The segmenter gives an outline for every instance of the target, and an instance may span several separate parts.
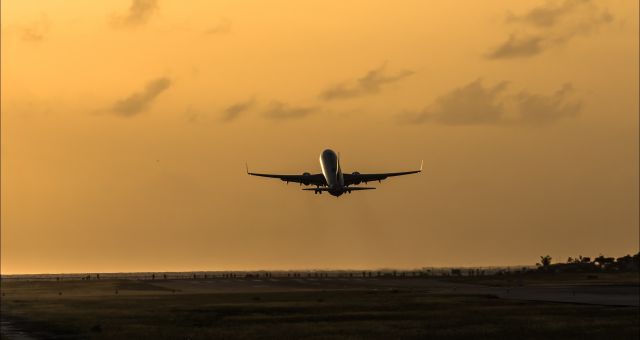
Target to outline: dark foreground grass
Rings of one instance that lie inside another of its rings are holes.
[[[612,285],[619,285],[638,286],[640,283],[640,276],[638,272],[622,272],[618,273],[614,272],[580,273],[548,273],[540,271],[532,271],[524,273],[519,273],[515,272],[502,275],[472,276],[455,276],[441,277],[440,279],[450,282],[478,284],[501,287],[524,286],[554,285],[569,284]]]
[[[492,296],[438,294],[423,290],[358,290],[233,293],[203,293],[195,294],[148,289],[128,294],[89,296],[21,294],[15,288],[10,295],[2,297],[2,317],[11,321],[16,326],[47,338],[134,339],[286,338],[384,338],[461,339],[637,339],[640,332],[639,308],[610,307],[570,304],[515,301],[499,299]]]

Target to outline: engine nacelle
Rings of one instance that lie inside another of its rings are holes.
[[[302,185],[303,183],[306,187],[307,186],[311,184],[311,180],[310,178],[311,174],[307,172],[305,172],[302,174],[303,178]]]
[[[359,172],[353,172],[352,175],[357,178],[357,176],[361,175],[360,174]],[[358,185],[362,182],[359,180],[355,181],[353,183],[354,185]]]

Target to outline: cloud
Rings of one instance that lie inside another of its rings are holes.
[[[428,122],[454,126],[471,125],[546,125],[568,117],[575,117],[581,110],[581,103],[571,99],[573,93],[573,89],[570,83],[565,84],[557,91],[551,95],[534,94],[524,91],[513,94],[508,92],[508,82],[501,82],[493,86],[485,86],[482,80],[478,79],[466,85],[456,89],[440,97],[421,111],[416,113],[406,112],[400,115],[401,122],[416,124]]]
[[[507,22],[524,22],[535,26],[544,27],[552,26],[558,23],[562,17],[572,14],[570,12],[577,10],[580,6],[588,4],[591,0],[566,0],[561,3],[548,2],[544,5],[532,9],[524,15],[519,16],[511,14],[507,17]]]
[[[297,119],[305,117],[317,112],[320,109],[317,107],[301,107],[291,106],[287,104],[277,101],[273,101],[270,105],[268,109],[264,112],[264,116],[270,119],[275,120],[282,120]]]
[[[41,14],[39,20],[27,26],[21,28],[21,40],[28,42],[39,42],[44,40],[49,31],[50,27],[50,21],[47,15]]]
[[[186,118],[189,123],[197,123],[201,121],[203,117],[203,115],[192,107],[190,104],[186,109],[185,108],[184,114]]]
[[[251,97],[251,99],[241,102],[236,103],[228,107],[223,111],[224,115],[221,120],[224,122],[230,122],[236,120],[243,113],[251,109],[255,104],[255,99]]]
[[[220,22],[214,26],[210,28],[203,33],[206,35],[216,35],[229,33],[231,30],[231,23],[232,22],[227,19],[225,19]]]
[[[162,77],[151,81],[146,85],[144,90],[140,92],[134,93],[123,99],[118,101],[113,105],[112,110],[117,114],[124,117],[130,117],[140,113],[147,109],[154,99],[171,86],[171,79],[164,77]]]
[[[414,72],[407,69],[391,75],[386,75],[386,63],[377,68],[370,71],[365,75],[354,82],[338,84],[327,89],[320,94],[320,98],[326,101],[340,99],[347,99],[367,95],[375,94],[381,91],[382,85],[393,83],[403,79],[413,74]]]
[[[479,79],[438,98],[433,105],[431,105],[420,113],[414,116],[410,121],[417,123],[430,121],[450,125],[460,125],[491,124],[499,122],[502,119],[504,108],[498,97],[508,85],[505,81],[492,87],[485,87]]]
[[[573,87],[571,83],[566,83],[557,91],[553,95],[547,96],[522,92],[518,94],[513,98],[516,104],[517,112],[516,122],[525,124],[542,125],[552,123],[562,118],[570,117],[574,117],[578,115],[582,107],[582,103],[568,100],[573,94]]]
[[[536,55],[542,52],[543,48],[541,44],[545,38],[538,36],[520,37],[513,35],[511,35],[508,40],[496,48],[489,54],[489,58],[493,59],[525,57]]]
[[[158,0],[132,0],[131,4],[128,11],[125,15],[116,15],[113,19],[112,25],[120,27],[133,27],[142,25],[146,23],[158,7]]]
[[[578,36],[588,35],[603,25],[611,22],[613,18],[606,9],[601,9],[592,0],[565,0],[561,2],[548,2],[544,5],[532,9],[527,13],[520,15],[509,14],[506,20],[508,24],[514,25],[513,30],[507,39],[489,52],[486,57],[490,59],[522,58],[535,56],[548,49],[566,44],[574,38]]]

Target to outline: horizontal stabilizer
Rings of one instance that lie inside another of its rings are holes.
[[[377,189],[374,187],[346,187],[342,189],[345,192],[355,191],[364,190],[370,190]],[[324,191],[330,191],[330,189],[326,187],[323,187],[319,188],[304,188],[301,190],[310,191],[317,191],[315,192]]]

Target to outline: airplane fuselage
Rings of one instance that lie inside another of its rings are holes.
[[[334,196],[338,196],[342,195],[345,191],[344,181],[344,177],[340,166],[339,157],[334,151],[330,149],[325,149],[320,155],[319,159],[322,171],[326,181],[329,193]]]

